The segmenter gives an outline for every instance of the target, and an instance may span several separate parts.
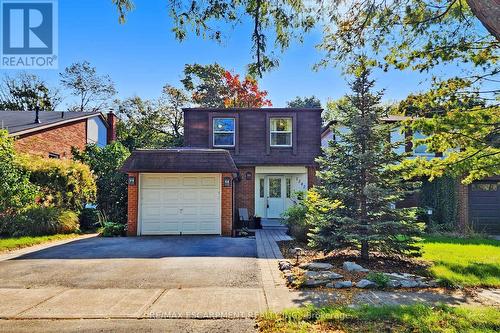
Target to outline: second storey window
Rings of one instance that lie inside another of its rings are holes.
[[[235,144],[235,118],[213,118],[213,146],[226,147],[233,147]]]
[[[292,118],[271,118],[270,123],[270,140],[271,146],[278,147],[292,147]]]

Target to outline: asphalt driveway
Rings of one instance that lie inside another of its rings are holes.
[[[216,237],[218,236],[195,236],[167,237],[89,238],[45,249],[8,260],[0,261],[0,286],[7,288],[39,288],[52,287],[101,289],[106,288],[172,288],[239,287],[244,288],[259,287],[261,279],[256,258],[256,243],[254,239]]]

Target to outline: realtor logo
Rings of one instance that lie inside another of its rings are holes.
[[[22,69],[31,68],[37,69],[42,68],[57,68],[57,0],[0,0],[0,8],[2,21],[1,28],[1,57],[0,68]]]

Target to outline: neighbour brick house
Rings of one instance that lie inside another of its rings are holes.
[[[115,114],[109,113],[105,116],[99,112],[68,112],[44,111],[38,113],[34,111],[0,111],[0,129],[6,129],[11,137],[15,137],[15,148],[17,152],[26,153],[39,156],[53,158],[71,158],[71,147],[82,149],[88,144],[92,143],[103,146],[114,140],[116,135],[115,129],[116,121]]]
[[[281,214],[293,203],[293,192],[306,190],[314,185],[317,166],[315,160],[321,154],[321,109],[267,108],[233,108],[225,109],[203,108],[184,109],[184,147],[179,149],[147,150],[134,151],[125,162],[123,169],[129,177],[128,235],[174,234],[220,234],[226,236],[232,236],[239,208],[247,208],[250,215],[255,215],[267,220],[280,218]]]

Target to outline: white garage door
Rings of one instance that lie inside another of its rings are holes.
[[[139,182],[140,190],[140,210],[139,215],[141,235],[186,234],[221,234],[220,174],[141,174]]]

